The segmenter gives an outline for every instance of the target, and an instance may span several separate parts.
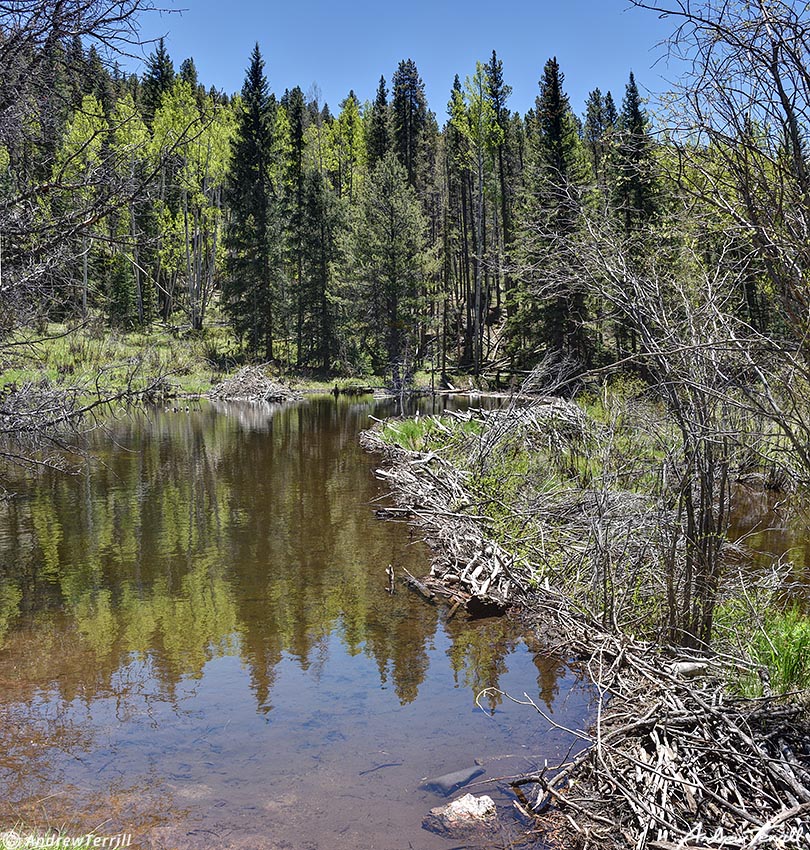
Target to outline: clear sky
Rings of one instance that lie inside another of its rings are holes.
[[[494,48],[504,63],[505,81],[514,88],[509,107],[522,113],[533,105],[545,60],[556,54],[565,75],[565,87],[575,111],[581,115],[588,92],[595,87],[612,91],[619,107],[629,72],[633,69],[642,92],[662,92],[675,71],[665,63],[659,42],[670,33],[673,23],[641,9],[630,8],[627,0],[477,0],[399,0],[393,3],[376,0],[182,0],[156,1],[160,7],[185,10],[174,14],[152,13],[143,18],[142,33],[146,38],[164,35],[176,69],[187,56],[194,57],[201,83],[232,93],[241,89],[251,49],[257,40],[264,56],[271,89],[278,94],[298,84],[306,93],[315,84],[334,113],[351,88],[361,101],[372,99],[381,73],[389,84],[399,59],[413,58],[425,83],[429,104],[442,124],[454,75],[465,76],[474,72],[476,60],[486,61]]]

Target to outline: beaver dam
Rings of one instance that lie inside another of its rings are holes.
[[[655,406],[636,397],[629,406],[583,406],[550,397],[519,406],[386,422],[363,434],[363,445],[387,458],[378,475],[395,493],[397,506],[386,514],[416,525],[435,552],[430,574],[406,577],[409,584],[430,601],[445,600],[450,612],[519,609],[533,624],[548,651],[573,658],[598,691],[594,714],[586,731],[566,723],[524,689],[486,688],[478,699],[505,698],[524,708],[526,726],[566,733],[573,750],[566,759],[510,780],[515,806],[541,833],[566,847],[610,846],[660,849],[810,847],[810,729],[807,706],[810,681],[810,632],[799,607],[806,598],[806,565],[791,566],[783,559],[752,558],[735,530],[734,502],[750,507],[749,489],[767,484],[765,475],[729,473],[707,509],[717,522],[711,529],[712,573],[695,557],[695,540],[684,540],[678,503],[666,490],[685,486],[669,467],[670,480],[660,474],[664,455],[657,440],[666,427]],[[758,524],[745,517],[749,536]]]

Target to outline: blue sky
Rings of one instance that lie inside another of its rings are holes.
[[[265,59],[271,88],[277,93],[299,84],[306,93],[314,83],[334,112],[352,87],[361,101],[373,98],[381,73],[389,83],[399,59],[414,58],[425,84],[429,103],[442,124],[454,74],[464,77],[474,72],[476,60],[486,61],[494,48],[503,61],[506,81],[513,89],[510,107],[524,113],[534,102],[543,66],[548,57],[556,54],[566,78],[565,86],[575,112],[582,114],[587,93],[595,87],[612,91],[619,106],[628,74],[633,69],[642,91],[661,92],[675,73],[661,58],[664,50],[656,45],[672,30],[672,23],[643,10],[630,8],[627,0],[528,0],[502,2],[422,0],[404,2],[295,0],[175,0],[157,5],[183,11],[175,14],[153,13],[143,17],[142,34],[148,38],[163,35],[176,67],[189,55],[194,58],[202,82],[230,93],[240,90],[252,45],[258,40]]]

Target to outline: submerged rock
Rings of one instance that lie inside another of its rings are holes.
[[[447,796],[467,784],[475,778],[485,773],[484,769],[478,766],[473,766],[468,768],[456,771],[437,777],[427,779],[420,787],[420,788]]]
[[[494,801],[487,795],[476,797],[469,793],[443,806],[432,808],[423,821],[423,828],[440,835],[455,838],[468,837],[491,831],[497,826],[497,813]]]

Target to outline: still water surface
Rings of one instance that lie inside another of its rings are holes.
[[[460,847],[421,829],[422,816],[442,799],[418,787],[422,779],[482,762],[488,779],[518,774],[564,757],[571,742],[528,709],[495,699],[476,708],[475,694],[491,685],[521,697],[525,690],[563,725],[582,726],[588,710],[589,688],[559,659],[545,656],[504,619],[472,623],[453,619],[401,588],[392,598],[386,591],[386,565],[423,575],[430,556],[406,525],[376,521],[372,508],[383,493],[372,472],[379,460],[362,453],[356,437],[374,415],[390,413],[380,402],[324,397],[291,406],[206,405],[187,412],[154,411],[117,424],[96,438],[96,460],[83,476],[45,475],[34,484],[19,481],[16,499],[0,504],[0,830],[18,825],[62,828],[70,834],[132,832],[133,846],[163,848],[425,848]],[[509,800],[496,783],[471,790],[491,792],[509,819]],[[490,847],[510,846],[521,830],[510,825]]]

